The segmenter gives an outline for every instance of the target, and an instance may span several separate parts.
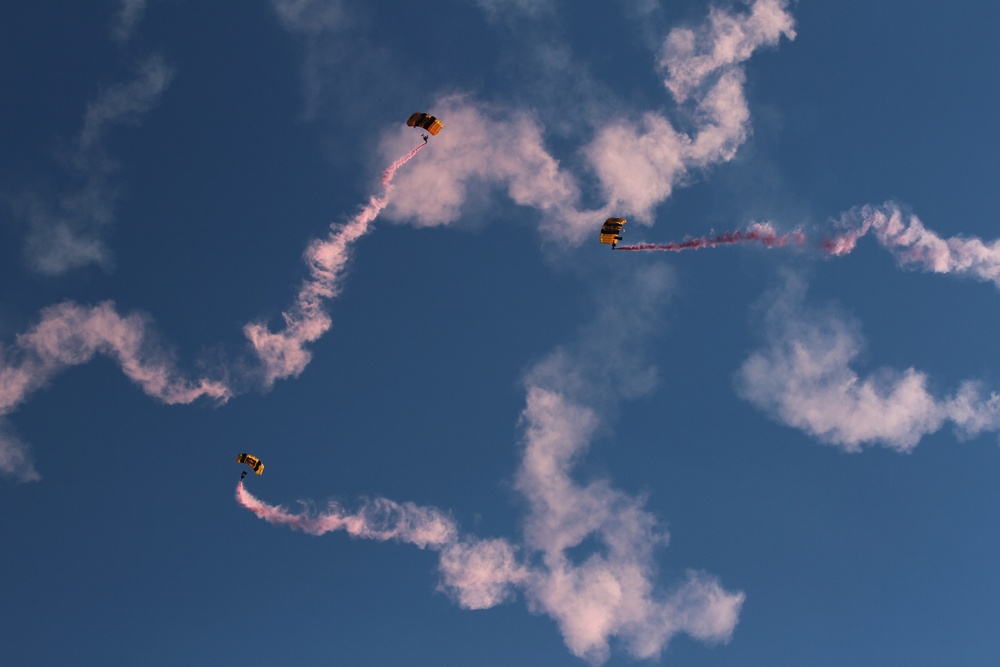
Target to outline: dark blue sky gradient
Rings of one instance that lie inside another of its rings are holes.
[[[165,405],[141,392],[105,355],[63,371],[0,420],[30,451],[39,482],[0,477],[0,661],[10,665],[579,665],[552,618],[529,607],[522,592],[492,609],[467,610],[440,591],[437,554],[408,544],[355,539],[341,532],[315,537],[264,523],[234,501],[239,451],[259,455],[268,470],[246,484],[259,499],[295,510],[300,499],[321,508],[331,498],[350,508],[373,496],[440,508],[468,535],[522,542],[527,503],[514,487],[524,448],[525,374],[556,349],[582,338],[604,302],[634,300],[634,271],[664,268],[672,286],[644,337],[623,330],[604,344],[658,373],[651,392],[601,403],[603,422],[573,473],[578,482],[600,479],[644,504],[671,536],[654,553],[656,589],[670,591],[692,568],[747,596],[730,642],[709,645],[679,633],[658,657],[663,665],[992,665],[997,655],[1000,455],[995,432],[961,440],[947,424],[906,454],[873,444],[852,455],[771,417],[739,396],[737,375],[744,361],[769,338],[763,314],[788,271],[802,277],[813,317],[828,307],[857,326],[867,344],[852,367],[864,378],[884,368],[924,370],[934,396],[948,395],[969,378],[1000,388],[993,343],[1000,332],[995,284],[898,268],[893,257],[868,236],[845,258],[745,245],[677,254],[612,252],[591,235],[581,244],[559,242],[538,230],[551,213],[514,204],[502,188],[482,189],[452,225],[426,229],[383,218],[353,248],[341,295],[327,304],[333,328],[309,347],[314,357],[301,376],[243,392],[226,404]],[[551,2],[551,10],[524,17],[510,4],[493,16],[472,0],[451,0],[426,11],[380,0],[347,7],[352,23],[314,38],[283,26],[270,2],[149,2],[128,41],[110,38],[120,4],[14,0],[0,6],[0,348],[7,355],[46,306],[114,300],[119,313],[144,312],[185,375],[250,360],[241,327],[262,318],[276,327],[307,272],[301,256],[308,243],[358,212],[386,165],[378,146],[409,116],[448,93],[536,115],[548,150],[583,188],[582,201],[596,208],[605,201],[580,152],[593,138],[593,113],[634,119],[649,111],[686,123],[655,68],[669,30],[705,20],[705,2],[664,3],[643,17],[634,3]],[[939,234],[995,238],[1000,140],[996,123],[999,8],[971,0],[948,3],[794,3],[796,39],[758,50],[745,64],[751,133],[732,160],[690,172],[646,227],[630,219],[625,242],[667,242],[770,220],[780,229],[821,228],[853,207],[895,200]],[[33,271],[23,248],[31,227],[19,208],[28,196],[51,202],[81,184],[66,165],[88,106],[155,54],[174,72],[169,86],[134,122],[109,125],[100,144],[114,163],[114,221],[100,231],[113,265],[89,265],[52,276]],[[635,664],[622,639],[612,638],[608,666]],[[586,541],[569,556],[582,560],[596,549]],[[404,170],[433,155],[435,138]]]

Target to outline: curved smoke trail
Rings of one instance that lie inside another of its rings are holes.
[[[282,314],[286,326],[281,331],[271,332],[266,322],[251,322],[244,327],[244,333],[263,365],[263,384],[270,388],[276,380],[300,375],[311,359],[311,353],[303,346],[315,341],[328,331],[332,323],[322,304],[339,293],[338,279],[343,275],[348,259],[348,249],[351,244],[369,231],[372,223],[387,205],[395,173],[418,153],[427,143],[423,143],[395,161],[384,171],[381,181],[385,191],[379,196],[374,194],[356,216],[345,224],[337,227],[324,239],[311,242],[304,255],[310,271],[310,278],[304,281],[291,308]]]
[[[822,241],[822,247],[830,255],[839,256],[851,253],[861,238],[872,232],[880,245],[894,256],[901,267],[937,273],[949,273],[971,277],[983,281],[992,282],[1000,288],[1000,240],[986,241],[974,236],[955,236],[944,238],[926,227],[916,215],[904,213],[899,204],[889,201],[880,206],[867,205],[853,209],[836,221],[836,225],[844,231]]]

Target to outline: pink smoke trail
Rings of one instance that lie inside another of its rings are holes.
[[[1000,286],[1000,240],[984,241],[976,237],[953,236],[945,239],[926,227],[916,215],[906,214],[894,202],[887,202],[881,206],[868,205],[854,209],[843,216],[836,224],[846,231],[822,241],[822,248],[831,255],[838,256],[852,253],[860,238],[871,232],[880,244],[894,256],[900,266],[938,273],[951,273],[968,276]]]
[[[281,506],[270,505],[253,496],[240,481],[236,490],[236,498],[239,503],[267,522],[278,525],[283,525],[316,536],[335,531],[342,530],[353,536],[381,541],[395,540],[415,545],[421,548],[439,548],[456,541],[458,533],[457,527],[451,519],[439,510],[410,503],[399,503],[381,497],[367,501],[358,511],[351,513],[331,501],[324,511],[293,513]]]
[[[345,224],[335,227],[325,239],[312,241],[304,254],[311,276],[304,282],[291,308],[283,313],[285,329],[272,333],[265,322],[251,322],[244,327],[244,332],[264,366],[264,385],[270,388],[276,380],[300,375],[311,359],[311,354],[304,346],[319,339],[331,327],[331,320],[324,310],[323,302],[339,294],[339,279],[343,274],[349,257],[348,250],[350,244],[368,232],[372,223],[387,205],[395,173],[418,153],[427,143],[423,143],[395,161],[384,171],[381,181],[384,191],[380,196],[374,195],[355,217]]]
[[[680,252],[686,250],[695,250],[703,248],[714,248],[721,245],[733,245],[743,243],[759,243],[769,248],[778,247],[783,247],[790,244],[801,245],[805,242],[806,238],[802,231],[796,230],[783,234],[778,234],[770,223],[755,223],[746,230],[726,232],[715,236],[698,237],[679,242],[672,242],[664,244],[643,243],[628,245],[618,245],[616,250],[640,251]]]

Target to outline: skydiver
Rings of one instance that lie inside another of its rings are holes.
[[[247,471],[245,470],[243,471],[242,471],[240,479],[242,481],[245,477],[247,475]]]

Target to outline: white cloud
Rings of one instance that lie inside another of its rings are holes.
[[[977,382],[964,381],[953,395],[943,397],[932,394],[926,374],[911,367],[903,371],[884,368],[863,377],[853,367],[865,344],[856,322],[830,309],[820,311],[804,306],[804,284],[792,277],[787,287],[774,293],[765,321],[767,345],[751,354],[737,374],[737,389],[743,398],[776,419],[828,443],[856,453],[866,444],[879,444],[903,452],[910,452],[925,435],[935,432],[950,421],[964,437],[1000,429],[1000,396],[993,392],[987,394]]]

